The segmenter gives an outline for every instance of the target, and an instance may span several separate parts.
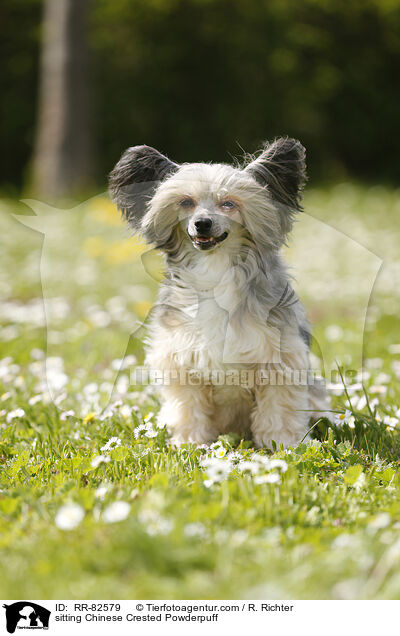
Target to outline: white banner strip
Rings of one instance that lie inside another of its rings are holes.
[[[163,635],[172,628],[175,634],[199,633],[218,636],[230,629],[234,634],[248,630],[262,630],[259,634],[306,634],[310,636],[338,636],[342,634],[360,633],[364,636],[375,636],[380,633],[391,633],[398,621],[400,601],[278,601],[256,600],[197,601],[177,600],[172,601],[158,600],[107,601],[35,600],[6,600],[1,602],[1,633],[13,633],[28,636],[31,629],[39,636],[41,631],[51,634],[82,634],[86,635],[113,634]]]

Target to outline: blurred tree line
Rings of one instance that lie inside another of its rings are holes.
[[[90,84],[90,116],[87,125],[91,132],[96,185],[103,186],[108,172],[127,146],[142,143],[152,144],[177,161],[230,161],[231,157],[255,151],[262,141],[283,134],[297,136],[307,147],[312,178],[333,179],[348,176],[364,179],[396,182],[398,177],[398,158],[400,87],[400,0],[92,0],[89,10],[87,36],[90,55],[86,84]],[[29,180],[38,114],[39,67],[42,11],[42,0],[1,0],[1,47],[2,71],[0,79],[2,160],[1,184],[22,188]]]

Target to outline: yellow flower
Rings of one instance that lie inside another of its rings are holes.
[[[141,254],[148,249],[140,240],[134,237],[124,240],[110,242],[105,240],[100,236],[87,237],[83,244],[83,250],[92,258],[102,258],[109,264],[114,265],[118,265],[129,262],[137,262],[140,258]]]
[[[83,424],[85,424],[92,421],[96,418],[96,413],[94,412],[90,412],[86,414],[86,415],[83,419]]]
[[[96,221],[106,225],[113,226],[122,226],[124,222],[123,221],[119,212],[117,209],[116,205],[112,203],[109,199],[103,198],[97,198],[92,201],[91,200],[88,206],[91,215]]]
[[[104,255],[107,262],[112,265],[117,265],[122,263],[138,261],[142,253],[148,249],[144,244],[134,237],[127,240],[116,241],[108,245]]]
[[[93,236],[86,239],[83,244],[83,249],[90,257],[95,258],[101,256],[106,248],[106,243],[101,237],[97,236]]]
[[[134,304],[134,309],[138,316],[141,318],[145,317],[148,313],[152,307],[153,305],[151,302],[144,300]]]

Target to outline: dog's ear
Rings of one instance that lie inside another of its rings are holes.
[[[109,191],[111,199],[115,202],[125,217],[135,230],[139,230],[142,219],[146,211],[148,202],[160,181],[177,170],[180,167],[154,148],[144,145],[127,148],[109,176]]]
[[[296,210],[301,210],[301,193],[306,180],[306,174],[305,149],[298,140],[287,138],[277,138],[272,144],[266,143],[260,155],[246,167],[245,171],[251,174],[256,181],[267,188],[272,198],[284,205]]]

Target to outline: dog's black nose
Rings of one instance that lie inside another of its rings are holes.
[[[202,218],[197,220],[196,220],[194,224],[197,231],[197,232],[202,233],[207,233],[211,230],[212,224],[212,220],[209,218]]]

